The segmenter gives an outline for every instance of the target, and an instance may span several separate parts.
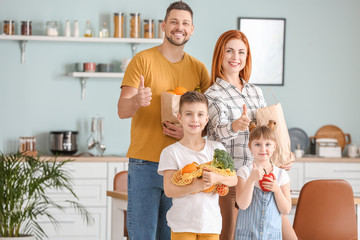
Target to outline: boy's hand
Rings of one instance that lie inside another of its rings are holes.
[[[256,164],[254,162],[253,164],[253,168],[250,174],[249,180],[250,179],[254,182],[260,181],[263,177],[264,173],[263,168],[258,168]]]
[[[209,187],[210,187],[215,184],[219,182],[218,179],[219,175],[215,173],[210,171],[210,170],[205,167],[203,169],[203,173],[202,178],[207,185],[208,183]]]
[[[184,135],[183,127],[175,125],[167,121],[163,123],[163,134],[177,139],[182,139]]]
[[[192,183],[191,183],[194,187],[194,192],[192,193],[197,193],[202,191],[212,186],[213,185],[211,185],[207,182],[205,182],[203,178],[199,179],[200,178],[194,178]]]

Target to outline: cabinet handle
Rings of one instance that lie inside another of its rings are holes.
[[[334,172],[357,172],[355,173],[360,172],[360,170],[334,170]]]

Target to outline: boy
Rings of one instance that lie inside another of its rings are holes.
[[[195,178],[191,184],[183,186],[177,186],[171,182],[171,178],[176,171],[193,162],[200,164],[212,161],[215,148],[225,150],[222,144],[218,142],[207,140],[202,137],[202,131],[206,126],[209,119],[208,112],[208,102],[206,97],[201,93],[194,91],[190,91],[181,96],[179,110],[178,119],[184,130],[184,137],[179,141],[165,148],[161,153],[158,171],[159,174],[164,176],[164,190],[167,197],[172,198],[173,205],[167,213],[167,220],[168,224],[171,229],[171,239],[180,240],[202,239],[217,240],[221,231],[222,222],[218,200],[219,196],[216,192],[206,193],[202,191],[216,184],[223,184],[229,186],[234,186],[237,182],[237,176],[224,176],[208,171],[204,171],[201,179]]]

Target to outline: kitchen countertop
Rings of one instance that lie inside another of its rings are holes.
[[[295,162],[328,162],[345,163],[360,163],[360,157],[354,158],[347,157],[337,158],[322,157],[310,156],[307,155],[301,158],[296,158]]]
[[[58,161],[63,161],[69,159],[73,160],[76,162],[128,162],[128,158],[127,157],[117,156],[113,156],[110,155],[106,156],[102,156],[104,157],[98,156],[58,156],[56,159]],[[55,159],[55,157],[56,156],[42,156],[39,158],[45,160],[50,159]]]
[[[124,200],[128,200],[128,196],[127,192],[121,191],[107,191],[107,196],[115,198]],[[297,205],[298,201],[299,195],[300,192],[295,192],[297,193],[292,193],[291,197],[292,199],[292,205]],[[354,196],[354,202],[356,205],[360,205],[360,196]]]
[[[67,159],[71,159],[77,162],[128,162],[128,158],[123,156],[117,156],[109,155],[107,156],[102,156],[104,157],[96,156],[58,156],[57,159],[58,161],[62,161]],[[354,158],[344,157],[340,158],[336,158],[309,156],[304,156],[306,157],[298,158],[294,161],[297,162],[324,162],[345,163],[360,163],[360,157]],[[46,159],[53,159],[56,157],[52,155],[48,155],[50,156],[41,156],[40,158],[45,160]]]

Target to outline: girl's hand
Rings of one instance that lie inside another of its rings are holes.
[[[250,174],[249,180],[250,179],[254,182],[260,181],[263,177],[264,173],[263,168],[258,168],[254,162],[253,164],[253,168]]]
[[[263,178],[268,180],[269,181],[264,181],[263,180],[262,185],[265,189],[275,193],[276,192],[281,191],[280,187],[276,179],[274,179],[270,177],[265,177]]]

